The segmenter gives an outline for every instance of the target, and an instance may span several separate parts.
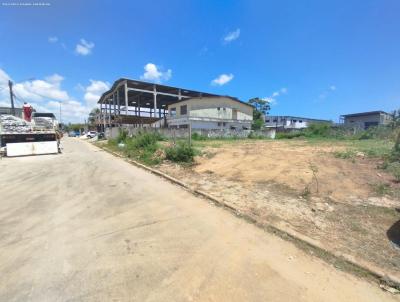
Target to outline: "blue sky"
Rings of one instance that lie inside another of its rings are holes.
[[[47,0],[44,6],[0,5],[0,105],[8,102],[7,89],[2,89],[10,77],[15,83],[18,101],[27,100],[38,108],[57,112],[58,100],[63,102],[64,118],[71,121],[83,121],[99,95],[117,79],[123,77],[160,82],[169,85],[234,96],[246,101],[253,97],[269,98],[272,102],[271,114],[293,115],[337,120],[340,114],[380,109],[389,111],[400,107],[400,1],[173,1],[57,1]]]

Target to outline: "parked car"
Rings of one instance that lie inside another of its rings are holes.
[[[81,134],[77,131],[71,131],[68,133],[69,137],[79,137],[80,135]]]
[[[90,131],[85,135],[89,138],[92,138],[96,136],[97,134],[97,132],[95,131]]]

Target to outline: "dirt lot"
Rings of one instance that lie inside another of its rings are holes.
[[[376,142],[371,146],[369,142],[357,144],[347,142],[286,140],[276,141],[246,141],[214,141],[196,142],[202,151],[202,155],[196,158],[196,165],[189,167],[183,167],[170,163],[162,164],[159,169],[221,199],[244,212],[254,215],[261,221],[270,223],[299,232],[318,242],[333,251],[349,254],[358,260],[366,261],[395,275],[400,276],[400,249],[392,242],[398,240],[400,215],[397,211],[400,207],[399,184],[394,181],[393,176],[378,168],[379,160],[366,155],[384,147],[381,142]],[[346,154],[347,150],[352,150],[351,158],[338,158],[338,154]]]

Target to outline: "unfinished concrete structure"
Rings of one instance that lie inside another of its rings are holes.
[[[367,112],[350,114],[342,115],[340,118],[340,122],[346,126],[363,129],[368,129],[369,127],[383,125],[387,125],[393,120],[393,116],[387,112],[381,111],[373,111]]]
[[[98,128],[103,131],[107,127],[112,127],[120,125],[133,125],[140,128],[144,125],[158,124],[160,126],[166,125],[167,109],[169,105],[185,99],[196,97],[215,97],[219,95],[202,92],[181,88],[122,78],[114,82],[110,90],[105,92],[100,98],[98,102],[100,109],[100,114],[97,116],[96,121]],[[164,119],[164,123],[160,121]]]
[[[307,128],[310,124],[315,123],[327,123],[331,124],[332,122],[328,120],[315,119],[311,118],[302,117],[288,116],[265,116],[265,126],[266,128],[289,129],[302,129]]]
[[[168,113],[169,113],[167,121],[169,128],[188,128],[189,126],[193,129],[215,129],[250,130],[253,117],[253,106],[242,102],[235,98],[229,97],[209,96],[207,97],[196,97],[182,100],[168,106]]]

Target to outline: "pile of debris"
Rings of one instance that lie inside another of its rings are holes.
[[[52,118],[48,117],[34,117],[34,120],[35,128],[41,129],[52,130],[54,127],[54,122]]]
[[[3,133],[23,133],[30,132],[32,131],[32,127],[30,123],[20,118],[10,115],[0,115],[0,132]]]

